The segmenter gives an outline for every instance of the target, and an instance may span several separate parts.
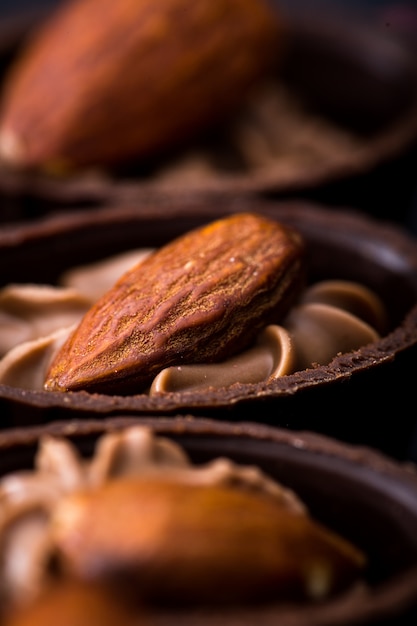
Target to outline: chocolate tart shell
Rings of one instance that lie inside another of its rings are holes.
[[[40,220],[6,227],[0,231],[0,286],[14,282],[53,283],[64,269],[100,259],[116,253],[143,246],[158,246],[191,228],[233,212],[247,210],[260,213],[296,227],[304,237],[307,245],[308,281],[335,278],[358,281],[376,291],[387,305],[390,331],[379,340],[357,351],[337,356],[329,365],[297,372],[268,383],[238,384],[216,391],[198,392],[177,392],[151,397],[143,394],[123,397],[75,392],[68,393],[24,390],[0,384],[0,411],[2,427],[29,425],[59,419],[102,417],[124,414],[172,415],[187,412],[223,420],[253,420],[293,429],[309,429],[349,441],[375,446],[397,457],[406,457],[415,422],[414,412],[406,408],[414,404],[415,368],[417,349],[417,242],[410,234],[390,222],[383,223],[363,214],[348,209],[335,211],[315,205],[292,202],[269,202],[240,197],[234,201],[170,204],[167,211],[164,203],[148,204],[146,216],[142,209],[125,206],[112,206],[88,212],[74,210]]]
[[[4,222],[28,218],[64,207],[77,205],[85,208],[123,199],[145,200],[150,196],[167,193],[182,196],[184,191],[213,194],[251,193],[311,196],[330,185],[347,180],[357,188],[364,182],[357,178],[394,159],[413,147],[417,139],[417,65],[414,47],[393,28],[388,29],[350,13],[344,14],[328,8],[326,12],[305,8],[289,10],[280,6],[286,26],[285,40],[278,45],[276,73],[266,82],[273,87],[273,95],[266,96],[262,83],[253,98],[254,105],[244,105],[232,120],[189,145],[149,164],[131,162],[111,171],[84,171],[61,177],[27,172],[14,172],[0,166],[0,194],[3,198],[0,220]],[[22,16],[20,32],[17,20],[0,31],[0,62],[3,76],[30,34],[44,18],[45,9]],[[389,188],[384,174],[370,185],[382,201]],[[412,186],[404,168],[396,169],[397,184]],[[271,141],[275,144],[272,149],[262,145]],[[256,128],[260,124],[263,129],[260,135]]]
[[[102,420],[70,421],[0,433],[0,470],[2,474],[31,467],[39,439],[44,434],[68,437],[85,456],[89,456],[98,437],[102,434],[136,424],[145,424],[161,436],[168,436],[182,445],[193,461],[198,464],[223,455],[241,464],[256,465],[273,477],[295,491],[308,507],[314,517],[354,543],[366,552],[370,564],[362,584],[328,601],[309,607],[268,605],[218,610],[190,611],[184,610],[180,613],[155,612],[150,623],[162,626],[178,623],[186,625],[252,626],[255,622],[261,626],[303,626],[402,625],[414,623],[417,616],[417,478],[414,466],[397,463],[378,452],[362,447],[350,446],[310,432],[292,432],[249,422],[237,424],[187,416],[158,418],[125,416]]]

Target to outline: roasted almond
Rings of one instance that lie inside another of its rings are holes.
[[[350,584],[362,574],[366,559],[364,555],[350,543],[305,515],[291,512],[271,498],[229,488],[179,484],[169,480],[134,477],[110,482],[99,489],[73,493],[58,504],[51,523],[52,540],[66,571],[86,580],[104,580],[116,575],[126,575],[135,585],[138,596],[156,601],[184,604],[250,602],[262,600],[321,600]]]
[[[45,388],[52,391],[82,390],[105,393],[133,393],[141,391],[163,368],[176,364],[218,362],[249,345],[261,329],[270,322],[278,322],[287,312],[303,286],[304,244],[297,232],[279,223],[251,213],[240,213],[221,219],[187,233],[161,248],[126,273],[86,314],[55,357],[46,377]]]
[[[0,124],[0,154],[5,162],[19,167],[56,169],[89,165],[115,164],[133,157],[141,159],[168,150],[174,145],[183,143],[209,125],[223,120],[238,107],[250,88],[274,63],[281,41],[281,22],[265,0],[137,0],[66,0],[35,35],[10,72],[5,83]]]

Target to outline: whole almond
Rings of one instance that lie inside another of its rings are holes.
[[[53,515],[51,526],[52,540],[68,572],[86,580],[99,580],[119,574],[126,575],[134,582],[137,595],[159,602],[173,602],[178,604],[248,602],[263,600],[323,599],[359,577],[365,564],[365,556],[351,544],[307,516],[293,513],[271,499],[221,486],[202,486],[179,484],[169,480],[134,477],[110,482],[99,489],[74,493],[59,503]]]
[[[239,105],[251,86],[271,67],[280,48],[281,24],[265,0],[139,0],[65,0],[37,33],[11,70],[5,83],[0,124],[0,155],[6,163],[21,167],[58,169],[90,165],[116,164],[134,157],[139,159],[164,152],[229,115]]]
[[[144,389],[158,372],[171,365],[220,361],[249,345],[261,328],[273,321],[278,322],[287,312],[303,285],[304,242],[297,232],[279,223],[251,213],[240,213],[221,219],[187,233],[161,248],[130,270],[89,310],[57,354],[46,376],[45,389],[57,391],[78,390],[106,393],[137,393]]]

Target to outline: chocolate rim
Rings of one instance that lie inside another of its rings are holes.
[[[3,468],[9,457],[14,468],[33,452],[40,437],[46,434],[67,437],[83,450],[91,450],[96,438],[105,432],[113,432],[136,424],[147,425],[159,435],[171,436],[193,454],[203,453],[208,459],[223,454],[252,454],[266,461],[272,458],[285,476],[285,467],[306,461],[306,467],[315,468],[320,473],[320,468],[326,467],[340,481],[352,477],[357,489],[360,484],[371,485],[391,499],[392,508],[406,509],[405,516],[417,517],[417,476],[415,466],[397,463],[373,449],[343,444],[333,439],[307,431],[292,432],[250,422],[237,424],[185,415],[159,418],[127,416],[96,420],[57,422],[42,426],[11,430],[0,434]],[[390,578],[372,585],[368,593],[348,593],[318,606],[299,608],[267,606],[260,609],[248,608],[222,612],[181,614],[181,623],[205,626],[212,623],[230,626],[238,623],[243,626],[256,623],[266,626],[279,623],[283,626],[339,626],[356,623],[375,623],[381,616],[393,624],[416,608],[417,588],[417,565],[413,564]],[[162,625],[172,623],[172,615],[160,615],[155,622]]]
[[[44,261],[48,268],[58,271],[60,258],[80,244],[92,251],[91,241],[105,246],[106,250],[127,249],[139,231],[143,237],[172,238],[176,233],[238,210],[254,210],[294,226],[314,240],[313,256],[320,257],[322,246],[330,245],[336,250],[343,246],[350,259],[352,249],[360,251],[359,260],[348,262],[349,271],[356,271],[358,280],[369,262],[370,272],[383,273],[381,289],[391,288],[395,294],[390,304],[395,307],[401,298],[405,298],[396,325],[388,335],[360,350],[338,356],[328,365],[296,373],[269,383],[235,385],[220,392],[177,392],[161,397],[140,395],[125,397],[72,392],[67,393],[24,390],[0,385],[3,425],[8,427],[74,417],[109,416],[117,414],[163,415],[187,412],[225,419],[251,419],[255,413],[260,421],[271,420],[274,425],[300,429],[309,428],[344,439],[374,444],[397,456],[408,446],[414,427],[414,420],[410,412],[404,413],[393,435],[389,413],[396,415],[396,393],[401,393],[404,400],[413,388],[412,374],[417,346],[417,248],[415,239],[401,228],[349,210],[335,211],[310,204],[267,202],[249,198],[212,204],[200,198],[199,202],[170,203],[170,212],[165,211],[165,203],[149,203],[145,215],[141,207],[113,206],[86,212],[69,212],[51,216],[40,221],[5,227],[0,233],[0,260],[5,270],[0,282],[16,280],[10,272],[23,270],[18,256],[25,250],[25,264],[30,267],[40,253],[50,257],[50,249],[55,251],[54,265]],[[373,409],[378,415],[378,429],[364,422],[357,404],[364,398],[372,398]],[[331,270],[337,273],[340,269],[333,257]]]
[[[218,169],[213,178],[193,181],[189,186],[191,191],[202,193],[272,192],[295,193],[322,186],[330,182],[349,178],[370,170],[388,159],[397,155],[412,144],[417,135],[417,90],[412,90],[404,108],[394,114],[381,129],[362,140],[354,150],[344,152],[344,147],[339,145],[334,147],[337,158],[330,156],[321,162],[319,157],[308,163],[279,161],[270,167],[239,173]],[[4,194],[24,198],[30,196],[58,205],[76,203],[87,205],[133,198],[145,198],[149,194],[169,193],[182,196],[185,183],[161,181],[157,175],[155,179],[150,179],[145,176],[136,181],[129,175],[120,178],[108,173],[98,175],[85,173],[66,179],[56,179],[39,174],[13,172],[3,168],[0,172],[0,187]],[[371,71],[363,66],[365,61],[358,58],[358,50],[368,45],[371,59],[377,51],[388,52],[391,46],[398,46],[404,54],[410,52],[401,40],[394,37],[385,41],[387,34],[369,25],[357,24],[351,29],[346,28],[346,16],[329,15],[319,20],[314,15],[290,15],[289,29],[295,32],[289,46],[290,52],[288,64],[292,62],[295,48],[304,42],[311,50],[311,41],[320,43],[321,39],[339,55],[344,46],[343,54],[348,63],[357,63],[360,70]],[[16,26],[14,28],[16,44],[28,28],[28,17],[23,15],[20,37]],[[407,83],[412,86],[417,75],[417,67],[411,61]],[[307,104],[306,117],[319,120],[324,116],[312,112]],[[10,46],[10,34],[2,48]],[[379,67],[372,78],[378,78]],[[35,15],[30,18],[36,23]],[[335,123],[334,128],[339,128],[339,124]]]

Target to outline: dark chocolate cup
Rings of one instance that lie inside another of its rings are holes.
[[[193,461],[197,463],[224,456],[242,464],[256,465],[274,478],[295,491],[308,507],[315,518],[354,543],[368,554],[369,565],[363,585],[315,606],[280,606],[272,604],[265,606],[201,612],[161,613],[152,616],[152,623],[161,626],[178,623],[187,625],[251,626],[256,623],[260,626],[303,626],[402,625],[414,623],[417,616],[417,478],[414,466],[400,464],[373,450],[344,444],[310,432],[293,432],[253,423],[236,424],[189,416],[159,418],[126,416],[107,419],[63,422],[0,433],[0,470],[2,474],[31,467],[39,439],[44,433],[68,437],[86,457],[91,454],[97,439],[101,434],[136,424],[145,424],[160,435],[170,437],[184,447]]]
[[[0,385],[0,413],[3,427],[21,426],[61,419],[100,417],[123,414],[172,415],[188,412],[222,420],[251,420],[288,428],[314,430],[349,442],[370,445],[398,458],[407,458],[415,423],[415,413],[411,409],[415,400],[415,366],[417,351],[417,242],[411,235],[390,222],[382,223],[368,216],[348,210],[337,211],[309,204],[264,202],[248,198],[233,201],[189,203],[183,202],[179,206],[167,200],[168,212],[163,203],[148,205],[146,215],[141,209],[124,206],[113,206],[89,212],[68,212],[39,221],[5,227],[0,232],[0,285],[16,282],[53,283],[63,270],[133,248],[158,246],[191,228],[236,211],[251,210],[295,226],[304,237],[307,245],[308,281],[336,278],[359,281],[377,292],[386,304],[389,316],[389,332],[379,340],[359,350],[338,356],[328,365],[298,372],[267,383],[234,385],[228,388],[204,392],[175,392],[152,397],[143,394],[123,397],[74,392],[31,391]]]
[[[367,202],[370,211],[399,218],[398,194],[409,200],[414,181],[398,158],[405,154],[409,163],[417,137],[417,66],[414,47],[393,28],[380,27],[370,20],[362,21],[353,14],[340,14],[327,6],[326,14],[318,8],[314,11],[302,7],[295,11],[277,3],[278,10],[283,11],[286,28],[285,41],[277,46],[277,72],[270,79],[279,91],[268,137],[279,136],[276,156],[251,157],[253,150],[232,139],[245,108],[222,128],[211,129],[208,138],[203,135],[190,145],[145,164],[132,162],[109,171],[82,171],[60,178],[32,172],[14,172],[0,166],[0,195],[2,199],[0,221],[4,222],[30,218],[65,207],[77,205],[86,209],[100,205],[104,202],[131,199],[144,202],[149,195],[169,194],[181,196],[185,191],[211,194],[262,193],[281,195],[295,194],[318,199],[330,197],[330,203],[342,199],[347,193],[363,205],[364,196],[379,199],[372,206]],[[29,33],[43,20],[45,8],[22,16],[20,31],[18,19],[0,31],[0,69],[5,75]],[[172,169],[182,163],[189,153],[198,155],[204,166],[195,168],[185,176],[172,175]],[[384,201],[393,197],[391,177],[396,179],[396,206],[388,206]],[[377,176],[374,171],[382,164],[390,166]]]

